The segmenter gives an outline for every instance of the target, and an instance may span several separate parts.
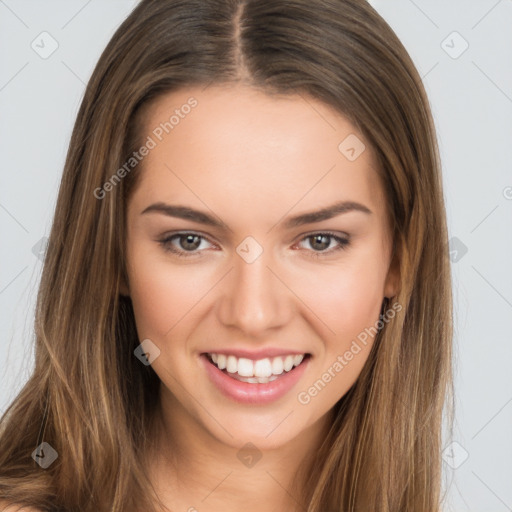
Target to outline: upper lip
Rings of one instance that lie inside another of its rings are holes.
[[[212,354],[212,353],[217,354],[232,355],[238,358],[245,358],[253,360],[257,360],[281,356],[292,355],[305,355],[309,352],[289,349],[277,348],[271,348],[261,349],[256,351],[252,350],[232,348],[226,349],[214,349],[206,351],[205,353]]]

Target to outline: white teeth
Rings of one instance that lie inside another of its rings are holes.
[[[284,372],[289,372],[295,366],[301,364],[304,358],[304,354],[281,356],[270,358],[266,358],[254,361],[247,358],[238,358],[232,355],[210,353],[209,355],[214,364],[221,370],[225,370],[231,374],[236,374],[236,378],[245,382],[258,383],[266,383],[276,379],[280,375]]]
[[[254,383],[266,383],[271,382],[274,380],[278,379],[279,377],[275,375],[273,375],[269,377],[241,377],[237,372],[236,374],[232,374],[231,377],[235,379],[243,382]]]
[[[238,361],[238,370],[236,368],[230,373],[234,373],[238,372],[239,375],[245,377],[250,377],[254,376],[254,368],[253,361],[249,359],[245,358],[239,358]],[[236,360],[236,356],[229,356],[230,358],[232,357]],[[259,374],[255,376],[260,376]]]
[[[254,374],[260,377],[270,377],[272,374],[272,365],[269,358],[265,358],[267,359],[257,360],[254,364]]]
[[[237,360],[235,356],[231,356],[231,355],[227,357],[226,369],[229,373],[233,373],[237,372]]]
[[[283,373],[284,369],[283,363],[283,359],[281,357],[277,357],[273,359],[272,364],[272,373],[276,375],[279,375]]]
[[[288,372],[289,371],[290,371],[293,366],[294,362],[294,356],[290,355],[286,357],[284,361],[284,370]]]
[[[226,356],[222,354],[219,354],[218,357],[216,364],[217,364],[218,368],[222,370],[226,368],[226,364],[227,360]]]

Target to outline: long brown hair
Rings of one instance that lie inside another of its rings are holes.
[[[449,422],[453,416],[452,363],[452,301],[445,212],[436,135],[427,96],[415,66],[392,29],[365,0],[142,0],[117,30],[101,56],[89,82],[73,130],[60,188],[37,300],[35,324],[35,366],[32,375],[3,416],[0,425],[0,497],[14,503],[32,505],[43,510],[90,511],[154,510],[154,499],[141,462],[152,447],[146,433],[151,432],[160,381],[150,366],[144,366],[132,353],[139,343],[130,299],[119,294],[126,277],[124,243],[126,204],[136,184],[137,169],[128,173],[100,200],[97,192],[142,144],[141,125],[148,104],[163,94],[192,85],[242,83],[270,94],[299,94],[321,100],[347,117],[374,148],[384,186],[401,277],[399,294],[391,299],[403,307],[380,331],[358,380],[335,406],[332,427],[312,464],[317,469],[301,492],[308,511],[437,512],[441,501],[441,435],[444,404],[450,396]],[[57,460],[44,470],[30,456],[45,441],[59,454]]]

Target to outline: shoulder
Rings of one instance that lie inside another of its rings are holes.
[[[13,504],[4,500],[0,500],[0,512],[42,512],[41,510],[33,507],[31,507],[20,505]]]

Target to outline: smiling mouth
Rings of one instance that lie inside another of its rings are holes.
[[[255,361],[244,358],[239,358],[229,355],[210,353],[203,354],[211,364],[228,376],[239,381],[254,384],[265,384],[278,379],[292,372],[312,356],[308,353],[297,355],[278,356]]]

